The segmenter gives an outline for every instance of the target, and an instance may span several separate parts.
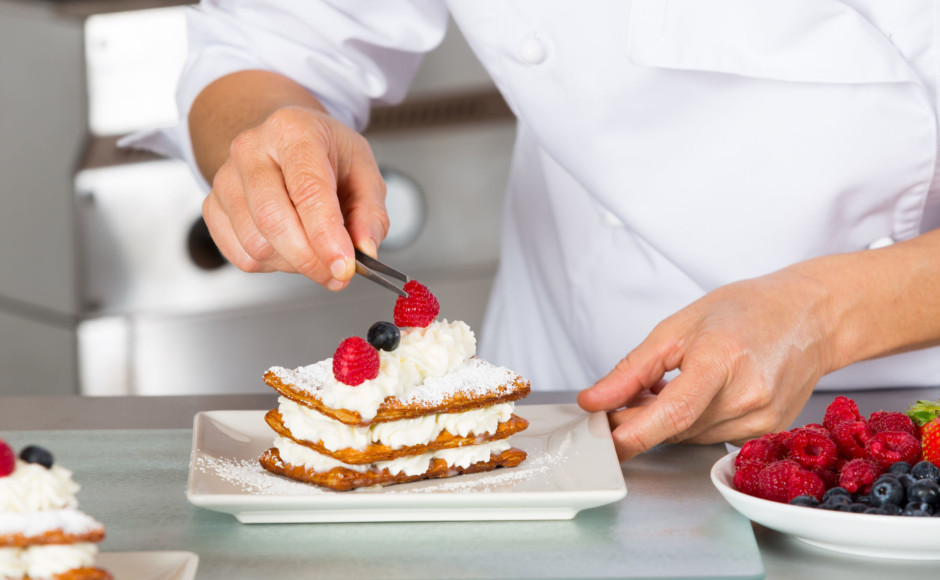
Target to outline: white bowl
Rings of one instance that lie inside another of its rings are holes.
[[[757,498],[734,489],[733,480],[735,451],[716,462],[711,471],[712,482],[724,498],[739,512],[754,522],[783,533],[791,535],[804,542],[823,548],[856,555],[903,559],[940,560],[940,518],[924,518],[850,513],[795,506]]]

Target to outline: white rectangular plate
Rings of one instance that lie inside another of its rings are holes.
[[[511,444],[529,453],[526,461],[516,468],[501,468],[490,472],[383,487],[373,487],[339,493],[271,474],[259,466],[258,458],[272,443],[275,435],[263,419],[265,411],[204,411],[196,414],[187,495],[194,505],[235,515],[242,523],[504,520],[555,520],[572,518],[581,510],[622,500],[627,492],[605,413],[585,413],[575,405],[519,405],[515,413],[529,420],[529,429],[512,437]]]
[[[149,551],[145,552],[101,552],[96,557],[96,566],[106,570],[115,578],[121,580],[195,580],[198,563],[198,557],[195,553],[182,551]]]

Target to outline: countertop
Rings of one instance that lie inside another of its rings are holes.
[[[99,440],[103,449],[113,449],[115,443],[104,439],[122,431],[140,454],[148,453],[140,441],[149,433],[160,434],[157,439],[169,441],[177,457],[157,457],[154,464],[167,471],[167,481],[184,483],[189,459],[184,450],[188,448],[194,415],[201,410],[260,410],[276,407],[275,394],[175,397],[0,397],[0,435],[22,444],[30,440],[63,444],[63,437],[74,437],[73,446],[83,449]],[[753,532],[767,579],[842,578],[882,580],[890,575],[906,578],[937,578],[938,562],[901,561],[849,556],[811,546],[753,523]],[[174,525],[211,528],[214,534],[205,543],[207,553],[200,563],[198,578],[238,577],[236,564],[246,556],[238,551],[239,542],[265,528],[274,536],[288,534],[291,526],[244,526],[226,514],[211,513],[211,526],[205,527],[209,512],[188,504],[182,489],[147,497],[147,482],[141,481],[141,504],[154,519],[177,517]],[[718,446],[675,446],[656,449],[622,466],[630,490],[632,477],[638,489],[644,484],[643,473],[653,465],[673,471],[701,472],[725,451]],[[919,398],[940,399],[940,388],[883,390],[846,393],[856,399],[863,414],[882,409],[898,409]],[[309,547],[311,552],[322,553],[326,547],[349,549],[360,533],[377,542],[376,529],[355,524],[341,524],[332,530],[340,532],[343,543]],[[818,422],[834,393],[816,393],[794,424]],[[535,392],[525,401],[529,404],[573,403],[576,392]],[[727,511],[706,477],[696,477],[695,484],[721,514]],[[518,534],[539,534],[554,529],[547,541],[555,541],[561,527],[518,523]],[[132,545],[110,535],[104,550],[148,550],[146,545]],[[299,554],[288,551],[272,555],[271,576],[277,577],[277,562],[296,560]],[[667,505],[654,486],[643,488],[647,501],[661,509]],[[347,575],[368,577],[368,571],[343,568],[353,565],[346,560],[332,563]],[[428,524],[397,524],[418,534],[440,532]],[[583,517],[580,533],[598,523],[583,521],[605,517],[603,511],[575,518],[573,526]],[[465,535],[486,528],[486,524],[470,523],[453,529]],[[152,541],[160,550],[187,550],[191,547],[162,545],[159,536]],[[704,559],[701,572],[689,576],[717,578]],[[120,457],[101,458],[101,464],[120,464]],[[95,464],[94,449],[86,449],[88,464]],[[445,569],[432,574],[441,577],[456,577]],[[540,575],[534,566],[533,577],[559,577],[557,573]],[[676,553],[676,558],[694,559],[696,554]],[[585,577],[591,577],[590,562],[585,562]],[[584,543],[586,539],[577,534],[576,541]],[[590,541],[574,549],[585,550]],[[362,550],[375,550],[363,542]],[[45,431],[49,433],[25,433],[29,431]],[[663,554],[645,556],[667,558]]]

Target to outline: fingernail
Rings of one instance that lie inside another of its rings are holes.
[[[330,270],[334,278],[338,279],[344,275],[346,271],[346,260],[343,258],[335,260],[331,265]]]
[[[344,283],[336,279],[330,279],[326,284],[326,288],[331,291],[336,291],[340,290],[344,287]]]
[[[362,244],[363,247],[361,249],[363,252],[371,256],[377,256],[377,244],[371,239],[366,239]]]

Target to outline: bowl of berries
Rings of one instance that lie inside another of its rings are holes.
[[[865,418],[851,398],[839,396],[830,403],[821,422],[755,438],[718,461],[710,471],[713,484],[729,504],[752,521],[818,547],[859,555],[890,558],[940,560],[940,402],[918,401],[907,412],[877,411]]]

